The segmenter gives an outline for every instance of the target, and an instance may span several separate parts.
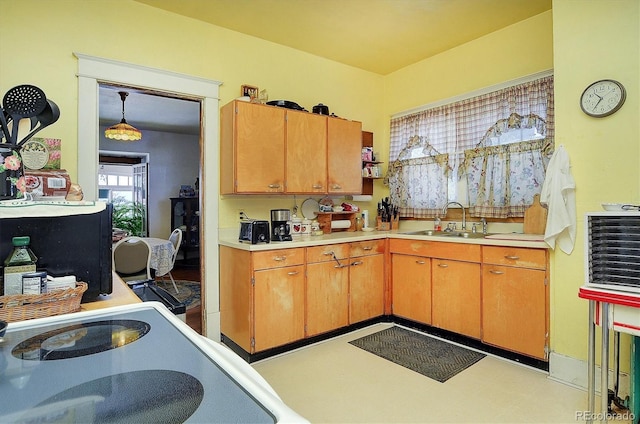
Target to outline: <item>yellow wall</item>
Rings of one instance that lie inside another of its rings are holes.
[[[297,102],[308,110],[318,103],[324,103],[337,115],[362,122],[364,129],[380,135],[387,124],[381,118],[381,76],[195,20],[182,17],[129,0],[0,0],[2,27],[0,31],[0,94],[19,84],[28,83],[39,87],[60,106],[61,118],[56,124],[42,131],[39,136],[62,138],[62,166],[70,172],[73,180],[77,174],[77,61],[72,52],[76,52],[222,81],[220,89],[221,106],[239,96],[241,84],[251,84],[268,90],[270,100],[285,99]],[[293,207],[293,199],[277,197],[245,198],[227,197],[220,202],[220,227],[237,227],[235,209],[244,208],[251,217],[269,219],[269,208]],[[218,164],[205,164],[217,168]]]
[[[268,89],[270,98],[293,100],[309,109],[321,101],[338,115],[363,122],[363,128],[375,133],[375,148],[388,160],[388,119],[395,113],[554,67],[556,85],[556,143],[565,145],[572,159],[572,171],[577,183],[578,213],[578,238],[573,255],[555,252],[552,267],[552,349],[560,354],[586,359],[586,302],[577,298],[577,289],[583,282],[583,213],[599,209],[600,202],[640,202],[638,98],[640,94],[639,45],[639,4],[637,0],[554,0],[553,12],[547,12],[383,77],[127,0],[0,0],[3,26],[0,30],[0,93],[26,82],[41,87],[60,107],[62,114],[59,122],[43,131],[42,136],[63,138],[62,165],[75,177],[77,168],[77,102],[76,61],[73,51],[222,81],[221,105],[238,96],[241,83]],[[616,115],[602,119],[587,118],[579,109],[578,97],[587,84],[603,77],[621,80],[629,92],[626,104]],[[221,198],[220,227],[235,227],[235,209],[242,208],[255,217],[268,218],[268,209],[293,206],[290,197]],[[385,188],[377,182],[375,198],[383,196]]]
[[[552,273],[552,329],[554,350],[573,357],[586,358],[587,322],[587,302],[576,297],[579,286],[584,283],[584,214],[589,211],[600,211],[602,202],[640,203],[640,175],[639,170],[640,148],[639,106],[640,86],[640,2],[633,0],[600,1],[554,0],[553,6],[554,24],[554,65],[555,69],[556,145],[563,144],[571,157],[572,173],[576,181],[578,232],[575,251],[569,256],[556,251]],[[619,80],[627,89],[627,99],[622,109],[612,116],[600,119],[590,118],[580,111],[579,98],[584,88],[592,82],[605,78]]]

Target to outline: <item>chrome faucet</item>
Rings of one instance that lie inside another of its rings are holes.
[[[459,205],[462,210],[462,219],[461,230],[465,231],[466,229],[466,215],[464,206],[461,203],[457,202],[448,202],[443,208],[442,213],[444,218],[445,217],[446,217],[448,206],[454,204]]]

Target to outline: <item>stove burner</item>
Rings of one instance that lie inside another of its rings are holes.
[[[147,422],[152,423],[180,423],[186,421],[199,407],[204,396],[204,387],[195,377],[182,372],[167,370],[143,370],[112,375],[90,381],[70,388],[51,397],[32,408],[24,415],[19,417],[19,422],[50,422],[55,418],[55,422],[98,422],[121,423]]]
[[[149,332],[151,326],[145,322],[134,320],[107,320],[71,325],[34,336],[20,343],[12,349],[12,355],[18,359],[39,361],[50,360],[66,359],[89,355],[114,349],[136,341]]]

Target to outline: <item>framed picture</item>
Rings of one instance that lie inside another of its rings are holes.
[[[258,87],[249,85],[242,85],[241,88],[241,95],[251,97],[249,98],[254,99],[258,97],[259,90]]]

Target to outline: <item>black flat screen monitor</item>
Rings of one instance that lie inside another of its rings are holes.
[[[37,269],[55,277],[70,275],[75,275],[78,281],[87,282],[88,288],[83,297],[82,302],[93,300],[102,294],[111,294],[112,287],[112,204],[107,204],[105,209],[100,212],[67,216],[4,218],[0,219],[0,260],[2,265],[12,250],[12,238],[18,236],[29,236],[31,249],[38,258]]]

